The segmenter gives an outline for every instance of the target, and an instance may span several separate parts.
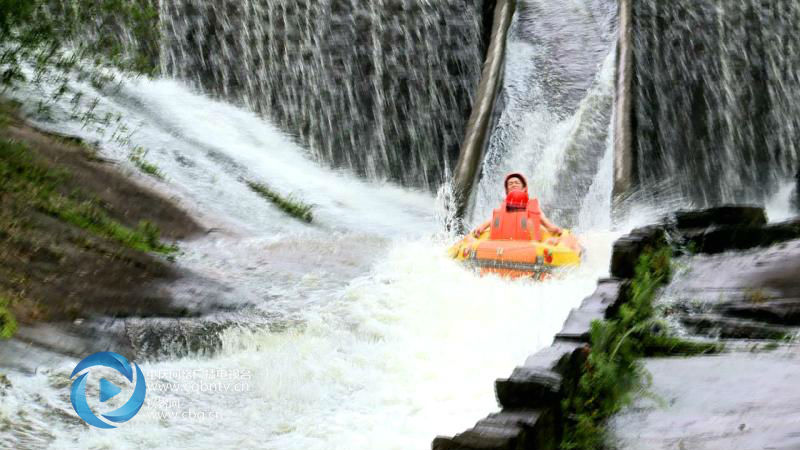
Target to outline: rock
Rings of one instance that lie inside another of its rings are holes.
[[[795,185],[793,199],[793,204],[796,211],[800,214],[800,170],[799,168],[795,178]]]
[[[658,358],[645,360],[645,368],[652,378],[646,395],[642,395],[608,422],[610,447],[622,450],[645,449],[649,450],[706,449],[800,449],[800,435],[797,430],[800,419],[800,391],[797,387],[797,378],[800,373],[800,355],[796,348],[765,353],[737,353],[688,358]]]
[[[563,377],[573,374],[584,359],[586,354],[585,347],[579,343],[573,342],[556,342],[551,346],[543,349],[527,358],[523,366],[515,368],[509,378],[496,380],[495,386],[498,402],[505,408],[539,408],[549,406],[557,406],[561,398],[561,392]]]
[[[94,352],[112,350],[131,357],[136,355],[132,348],[123,335],[116,330],[103,330],[97,333],[88,325],[76,326],[71,323],[60,323],[42,323],[20,326],[15,334],[14,339],[22,343],[27,347],[36,347],[60,354],[79,358]]]
[[[561,341],[572,342],[589,343],[590,339],[591,324],[596,320],[602,320],[612,318],[620,307],[627,299],[627,288],[630,282],[617,279],[606,279],[598,281],[598,287],[592,295],[584,299],[580,307],[570,312],[561,331],[556,334],[555,338],[557,342]]]
[[[585,310],[601,312],[605,319],[612,318],[616,313],[621,305],[627,301],[627,291],[630,283],[626,280],[611,278],[598,280],[598,286],[594,293],[582,301],[580,309]]]
[[[551,371],[522,367],[516,367],[508,379],[497,379],[496,384],[496,392],[499,403],[505,407],[527,407],[556,404],[560,399],[560,395],[563,379],[561,375]]]
[[[136,354],[148,357],[159,357],[180,356],[199,353],[210,355],[218,351],[222,346],[221,336],[226,329],[233,325],[229,320],[221,317],[214,318],[208,317],[202,319],[140,318],[132,318],[125,320],[125,328],[127,337]]]
[[[693,246],[696,252],[705,253],[719,253],[730,250],[742,250],[759,247],[766,247],[778,243],[800,238],[800,219],[793,220],[762,226],[741,226],[733,225],[708,228],[684,233],[683,238],[685,244]]]
[[[642,252],[648,247],[657,248],[667,244],[665,228],[661,225],[651,225],[635,229],[629,234],[619,239],[614,243],[611,261],[611,276],[617,278],[632,278],[635,273],[635,267]]]
[[[697,255],[677,261],[684,269],[677,271],[668,287],[669,295],[673,300],[712,305],[717,305],[747,301],[757,303],[769,300],[800,298],[800,279],[797,275],[800,271],[800,240],[794,240],[767,248],[742,252],[732,252],[710,255]]]
[[[729,205],[699,210],[686,211],[686,210],[679,211],[674,214],[675,226],[679,229],[703,228],[718,225],[759,226],[767,224],[766,215],[763,208],[752,206],[742,206]]]
[[[553,448],[557,446],[559,433],[551,410],[525,409],[520,410],[504,410],[499,413],[491,414],[480,421],[472,428],[451,438],[440,436],[435,438],[432,446],[433,450],[514,450],[526,448]]]
[[[758,303],[750,302],[740,302],[724,304],[718,308],[720,312],[726,315],[743,318],[757,320],[773,324],[795,326],[800,326],[800,298],[770,300]]]
[[[583,342],[588,344],[590,335],[591,323],[596,320],[603,320],[605,317],[604,311],[578,308],[571,310],[567,319],[561,331],[557,333],[555,337],[557,341]]]
[[[696,315],[682,316],[679,320],[688,328],[695,333],[725,339],[771,339],[778,340],[783,339],[793,334],[796,330],[786,327],[760,323],[752,320],[731,318],[712,314],[704,314],[702,315]]]
[[[766,248],[741,252],[729,252],[710,255],[702,254],[679,259],[678,264],[683,268],[677,272],[657,303],[666,312],[693,332],[708,336],[751,339],[779,338],[793,330],[785,327],[800,324],[800,240],[792,240]]]
[[[513,450],[521,447],[518,444],[522,431],[521,427],[482,427],[478,429],[473,428],[450,438],[440,436],[435,438],[432,445],[433,450]]]

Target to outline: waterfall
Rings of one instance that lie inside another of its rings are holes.
[[[68,29],[72,27],[81,31],[69,42],[70,47],[88,51],[89,55],[101,56],[96,61],[110,64],[116,67],[141,73],[153,74],[157,73],[160,50],[160,28],[158,24],[158,13],[160,0],[129,0],[112,9],[110,1],[101,5],[99,1],[48,0],[42,12],[50,16],[51,22],[58,23]]]
[[[522,0],[518,6],[518,12],[509,34],[503,93],[505,107],[491,137],[476,198],[474,221],[482,220],[501,198],[503,177],[509,171],[520,171],[528,175],[529,191],[540,199],[547,216],[565,226],[577,226],[584,200],[597,182],[597,174],[608,172],[602,162],[612,143],[609,134],[614,94],[614,74],[616,26],[616,3],[608,0],[573,0],[556,4],[542,0]]]
[[[800,37],[796,32],[800,17],[800,4],[792,0],[763,2],[755,0],[679,0],[673,1],[639,0],[633,6],[634,63],[634,148],[639,187],[644,190],[668,183],[696,206],[714,205],[729,202],[753,202],[763,204],[797,170],[800,148]]]
[[[455,161],[481,68],[483,0],[378,0],[366,2],[359,0],[162,0],[160,7],[162,41],[161,73],[189,82],[216,96],[266,115],[309,148],[316,160],[351,169],[371,179],[391,179],[405,184],[435,188],[440,184],[447,167]]]
[[[173,265],[188,276],[165,287],[177,304],[213,308],[209,314],[173,319],[133,317],[95,323],[97,329],[125,330],[148,382],[148,400],[139,415],[110,434],[88,430],[75,416],[67,388],[77,358],[52,356],[47,350],[14,342],[35,371],[2,368],[13,388],[5,390],[0,415],[9,433],[0,433],[1,448],[229,448],[327,450],[429,448],[434,435],[457,433],[497,406],[492,382],[550,342],[571,310],[596,288],[596,279],[607,276],[611,246],[618,233],[608,232],[611,168],[609,124],[613,101],[614,0],[520,1],[506,60],[505,105],[485,163],[478,201],[495,204],[504,169],[524,170],[551,215],[580,220],[586,230],[586,261],[561,279],[537,282],[477,276],[446,257],[447,242],[436,240],[432,193],[364,179],[326,166],[349,166],[371,177],[435,184],[453,158],[481,65],[479,1],[417,0],[221,1],[164,0],[159,4],[162,74],[174,79],[121,80],[119,89],[105,91],[79,79],[69,81],[75,91],[98,99],[96,114],[123,118],[138,127],[128,143],[104,139],[104,130],[86,126],[73,115],[69,98],[55,100],[51,118],[36,126],[101,144],[98,153],[143,184],[179,202],[209,228],[209,233],[181,243]],[[299,223],[249,189],[245,180],[263,181],[284,195],[296,195],[314,205],[314,223]],[[147,149],[147,160],[164,172],[163,180],[145,176],[130,160],[128,144]],[[23,86],[15,95],[30,106],[50,96],[48,90]],[[244,392],[203,387],[231,382],[230,373],[242,374]],[[220,346],[213,352],[188,353],[197,335]],[[582,199],[559,213],[554,207],[564,198]],[[110,406],[98,400],[90,406],[101,412]]]

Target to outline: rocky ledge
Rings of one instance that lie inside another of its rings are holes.
[[[501,411],[478,421],[474,427],[452,437],[438,436],[432,443],[433,450],[522,449],[557,449],[561,445],[565,419],[561,408],[571,382],[578,379],[587,366],[592,321],[614,318],[622,305],[630,301],[630,284],[640,257],[646,249],[669,245],[679,257],[675,264],[679,272],[656,300],[656,309],[677,327],[675,331],[703,341],[733,337],[739,340],[729,348],[752,350],[750,343],[771,349],[795,333],[800,305],[800,219],[777,224],[768,224],[763,209],[754,207],[728,206],[700,211],[680,211],[651,226],[636,229],[615,243],[611,263],[611,278],[600,280],[596,291],[571,312],[553,344],[532,355],[506,378],[496,380],[495,390]],[[728,405],[734,411],[746,411],[749,399],[761,399],[767,409],[772,394],[792,387],[786,385],[800,375],[800,366],[795,359],[783,366],[784,356],[755,357],[750,353],[727,352],[719,356],[677,357],[644,360],[644,367],[652,373],[651,391],[666,401],[640,406],[653,397],[647,394],[612,420],[613,430],[609,444],[627,448],[682,448],[683,437],[697,444],[708,431],[722,440],[690,448],[735,448],[735,436],[747,430],[747,442],[765,442],[779,434],[775,442],[790,444],[792,427],[776,427],[774,433],[765,430],[773,413],[763,415],[760,420],[729,427],[733,413],[723,422],[712,422],[714,403],[696,401],[700,392],[729,392],[733,396],[717,406]],[[796,402],[775,399],[774,405],[791,409],[786,418],[798,418]],[[671,414],[670,432],[662,432],[664,410]],[[759,389],[748,389],[758,378],[756,374],[769,372]],[[706,423],[694,430],[686,424],[687,416]],[[751,392],[751,397],[733,395],[744,391]],[[755,423],[761,423],[760,432],[754,431]],[[765,409],[751,409],[754,416]],[[726,366],[746,369],[729,371]]]
[[[643,364],[653,379],[646,395],[642,395],[610,421],[610,446],[621,449],[641,449],[800,448],[800,435],[797,431],[800,420],[800,392],[796,388],[796,380],[800,375],[800,349],[795,340],[800,325],[800,220],[767,225],[760,210],[729,209],[740,218],[726,223],[709,224],[707,218],[700,217],[700,224],[681,222],[682,244],[701,252],[676,259],[677,273],[655,304],[676,331],[692,339],[717,340],[724,343],[727,351],[719,355],[682,358],[647,358]]]
[[[206,319],[205,315],[222,307],[213,302],[213,295],[220,287],[171,263],[171,257],[177,250],[171,243],[192,239],[206,230],[173,199],[166,198],[127,174],[113,161],[101,158],[94,147],[77,138],[44,132],[34,128],[16,115],[0,108],[0,293],[0,367],[33,368],[35,364],[30,355],[36,352],[60,355],[85,356],[88,352],[112,349],[130,355],[160,356],[163,349],[183,349],[187,352],[200,351],[219,346],[218,332],[224,320]],[[178,281],[192,286],[194,303],[177,298],[172,287]]]

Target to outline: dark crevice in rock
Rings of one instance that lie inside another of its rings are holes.
[[[784,339],[790,336],[794,333],[793,329],[781,326],[766,324],[754,320],[731,318],[719,315],[693,315],[695,316],[681,316],[680,321],[692,331],[698,334],[725,339],[772,339],[777,340]]]
[[[765,301],[759,303],[747,302],[728,303],[718,306],[718,310],[723,314],[729,316],[756,320],[772,324],[795,326],[800,326],[800,298],[791,298],[789,299],[777,299]]]

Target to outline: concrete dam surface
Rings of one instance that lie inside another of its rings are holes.
[[[31,450],[118,449],[408,450],[637,449],[800,449],[800,346],[800,48],[800,7],[795,0],[562,0],[153,0],[80,2],[33,0],[4,6],[0,28],[0,210],[0,448]],[[447,256],[449,247],[487,219],[506,196],[504,178],[520,171],[548,220],[578,236],[584,254],[579,265],[542,281],[479,275]]]
[[[680,358],[647,358],[644,365],[653,378],[645,396],[639,398],[612,419],[609,425],[616,448],[637,449],[797,448],[800,444],[797,425],[800,418],[796,381],[800,371],[800,348],[794,341],[800,326],[800,240],[793,240],[767,248],[687,258],[678,263],[684,266],[657,301],[671,322],[682,334],[709,339],[725,339],[730,350],[720,355]]]
[[[611,424],[614,439],[618,440],[617,448],[634,449],[681,449],[759,448],[792,449],[800,447],[797,424],[800,419],[799,398],[794,381],[800,371],[797,347],[787,350],[777,350],[768,354],[750,354],[698,357],[678,361],[671,359],[652,359],[647,361],[645,367],[653,376],[651,393],[656,399],[640,400],[613,420]]]

